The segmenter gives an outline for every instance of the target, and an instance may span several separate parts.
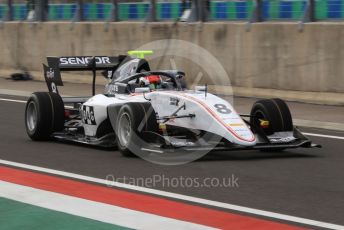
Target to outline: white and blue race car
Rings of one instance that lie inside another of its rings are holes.
[[[263,150],[281,150],[289,148],[306,147],[319,147],[303,135],[293,124],[291,114],[286,103],[280,99],[266,99],[257,101],[253,106],[250,114],[242,115],[237,113],[229,102],[207,91],[207,86],[198,86],[192,90],[187,90],[184,83],[185,73],[176,70],[160,71],[151,71],[148,62],[142,58],[133,58],[129,56],[118,56],[114,57],[101,56],[97,57],[48,57],[48,66],[44,65],[44,72],[49,92],[34,92],[27,101],[25,116],[25,121],[27,133],[32,140],[39,141],[52,139],[75,142],[104,147],[117,147],[123,155],[129,156],[147,153],[167,154],[175,152],[223,150],[221,151],[254,149]],[[63,86],[60,71],[86,71],[93,71],[93,97],[60,97],[57,86]],[[102,70],[104,76],[110,80],[103,93],[95,95],[95,78],[97,70]]]

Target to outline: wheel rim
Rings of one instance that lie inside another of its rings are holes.
[[[120,143],[122,146],[127,147],[129,143],[131,135],[132,130],[131,129],[131,123],[129,115],[127,113],[123,113],[120,118],[119,122],[118,135]]]
[[[269,120],[265,115],[263,111],[260,110],[256,110],[254,114],[255,118],[254,119],[255,123],[259,128],[260,126],[260,119],[265,120]],[[271,129],[271,123],[268,128],[263,128],[264,133],[269,134],[271,134],[272,130]]]
[[[37,123],[37,111],[35,103],[32,100],[27,107],[26,123],[29,130],[30,131],[34,131],[36,129]]]
[[[263,112],[259,110],[257,110],[254,115],[255,117],[256,126],[257,124],[259,127],[260,122],[258,121],[261,119],[266,119],[266,118]]]

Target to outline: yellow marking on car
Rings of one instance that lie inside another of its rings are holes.
[[[130,50],[132,51],[128,51],[127,53],[132,56],[136,56],[137,58],[141,58],[141,59],[145,57],[145,55],[149,55],[154,53],[153,52],[152,50]]]
[[[231,123],[226,125],[230,126],[244,126],[244,124],[242,123]]]
[[[160,123],[159,124],[159,129],[162,130],[166,130],[166,124]]]
[[[270,121],[261,119],[259,120],[260,122],[260,127],[263,128],[268,128],[269,126],[269,122]]]

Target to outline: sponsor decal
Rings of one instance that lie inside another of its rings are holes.
[[[93,58],[95,59],[96,64],[111,64],[110,58],[109,57],[61,57],[59,60],[61,65],[87,65],[91,62]]]
[[[46,73],[47,78],[49,79],[53,79],[54,77],[54,70],[51,68],[49,68],[49,69]]]
[[[58,93],[57,87],[55,83],[53,82],[52,81],[50,85],[51,87],[51,92],[56,93]]]
[[[294,141],[295,139],[296,141],[296,138],[291,136],[290,137],[278,138],[269,138],[269,140],[273,143],[289,143]]]
[[[270,142],[275,143],[289,143],[294,141],[297,139],[294,136],[292,131],[288,131],[290,132],[276,132],[268,137],[270,141]]]
[[[119,89],[118,85],[113,85],[113,90],[114,92],[118,92],[119,90]]]
[[[170,105],[178,106],[180,101],[180,99],[175,97],[171,97],[170,100]]]
[[[171,144],[174,146],[195,146],[195,143],[191,142],[176,141],[172,141]]]
[[[113,71],[107,71],[107,78],[110,79],[111,79],[113,75]]]
[[[82,118],[82,122],[86,124],[92,125],[96,125],[96,123],[94,111],[94,107],[92,106],[84,106],[86,105],[82,106],[81,116]]]
[[[57,87],[58,85],[62,86],[63,84],[61,78],[60,73],[58,69],[54,68],[54,66],[50,67],[43,64],[44,72],[44,77],[48,88],[50,93],[51,92],[58,93],[58,89]]]

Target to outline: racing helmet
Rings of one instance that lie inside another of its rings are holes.
[[[146,86],[150,88],[151,90],[160,89],[161,87],[162,80],[160,76],[158,75],[148,75],[150,76],[141,77],[140,80],[140,85],[142,86]]]

